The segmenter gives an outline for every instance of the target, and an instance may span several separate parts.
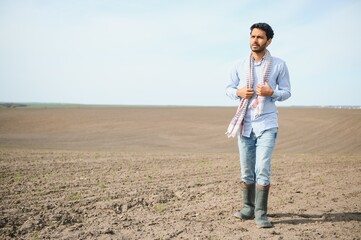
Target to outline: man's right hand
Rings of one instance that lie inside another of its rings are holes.
[[[242,97],[240,98],[250,99],[254,94],[254,90],[255,89],[251,88],[244,87],[237,90],[237,96]]]

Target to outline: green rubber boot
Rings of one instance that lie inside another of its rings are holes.
[[[255,184],[247,184],[243,182],[242,181],[241,187],[242,185],[242,192],[243,194],[242,199],[243,205],[241,210],[234,213],[234,217],[242,219],[252,219],[254,218],[255,200]]]
[[[258,227],[261,228],[270,228],[273,226],[272,225],[268,219],[267,214],[268,197],[269,193],[269,189],[270,185],[266,186],[257,185],[256,190],[255,212],[255,221]]]

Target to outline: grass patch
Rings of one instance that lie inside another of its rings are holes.
[[[82,197],[80,193],[76,193],[72,195],[71,195],[70,199],[74,201],[78,201],[82,199]]]
[[[147,178],[147,182],[150,183],[152,182],[152,176],[148,175]]]
[[[18,172],[16,175],[15,173],[14,180],[16,182],[20,182],[21,178],[21,176]]]
[[[40,239],[40,235],[39,231],[34,231],[32,235],[32,238],[35,240],[36,240]]]
[[[99,184],[99,188],[103,189],[107,188],[105,181],[100,181]]]
[[[161,203],[158,203],[160,204],[157,204],[154,206],[154,210],[159,213],[163,213],[162,212],[166,211],[167,208],[165,204]]]

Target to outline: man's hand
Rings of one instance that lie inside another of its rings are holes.
[[[250,88],[244,87],[237,90],[237,96],[241,97],[242,98],[249,99],[254,95],[254,91],[253,88]]]
[[[263,85],[264,84],[257,84],[257,90],[256,88],[257,95],[262,96],[272,96],[274,92],[272,88],[271,88],[267,82]]]

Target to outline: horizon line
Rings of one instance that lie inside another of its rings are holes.
[[[70,103],[38,102],[0,102],[0,107],[11,108],[15,108],[24,107],[22,108],[31,107],[38,108],[57,107],[59,108],[64,107],[234,107],[236,106],[222,105],[176,105],[178,104],[173,105],[159,104],[94,104],[74,103]],[[361,109],[361,105],[291,105],[287,106],[276,106],[279,108],[336,108]]]

